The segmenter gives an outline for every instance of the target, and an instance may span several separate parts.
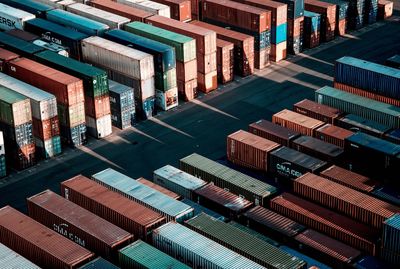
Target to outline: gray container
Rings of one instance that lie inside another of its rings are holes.
[[[0,268],[5,269],[16,269],[20,268],[23,269],[40,269],[40,267],[34,264],[25,258],[9,248],[4,245],[0,243]]]

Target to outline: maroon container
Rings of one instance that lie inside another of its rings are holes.
[[[47,140],[55,136],[61,135],[60,134],[59,121],[58,116],[55,116],[55,117],[45,120],[42,121],[35,118],[32,118],[33,128],[33,135],[40,138],[44,140]]]
[[[137,181],[160,192],[176,200],[180,200],[181,198],[181,196],[163,187],[148,180],[142,177],[140,178],[138,178]]]
[[[118,254],[118,250],[127,245],[131,242],[133,238],[131,234],[85,209],[49,190],[47,190],[27,199],[27,203],[29,216],[39,222],[58,233],[64,236],[85,248],[109,260],[116,259]]]
[[[396,213],[400,212],[400,208],[350,188],[316,175],[309,173],[307,173],[293,181],[293,187],[294,193],[298,194],[310,200],[348,216],[373,228],[381,229],[384,221],[392,216]]]
[[[233,80],[234,78],[234,47],[233,43],[217,38],[217,72],[218,82],[225,84]]]
[[[133,234],[135,238],[146,240],[151,231],[166,222],[165,218],[161,214],[157,213],[150,209],[125,197],[120,194],[110,190],[103,186],[81,175],[79,175],[61,183],[61,194],[67,199],[79,205],[97,215],[103,218],[125,230]]]
[[[198,85],[198,90],[199,90],[205,93],[208,93],[214,90],[218,87],[217,76],[217,72],[216,70],[209,73],[205,74],[199,72],[198,75],[197,81]]]
[[[343,115],[343,112],[335,108],[325,105],[306,99],[303,100],[293,105],[293,111],[318,120],[323,121],[327,123],[333,124],[335,119]]]
[[[278,125],[266,120],[260,120],[250,124],[248,128],[250,133],[256,134],[256,135],[270,140],[285,146],[289,147],[294,139],[298,138],[301,134],[288,128]]]
[[[19,55],[5,49],[1,48],[0,49],[0,72],[5,72],[6,68],[6,64],[10,61],[19,57]]]
[[[381,185],[378,181],[373,180],[367,177],[334,165],[320,172],[320,177],[321,176],[335,182],[361,192],[368,193],[372,192],[373,190]]]
[[[272,210],[309,227],[330,236],[364,252],[374,256],[377,250],[376,242],[378,238],[378,231],[361,224],[354,220],[312,203],[288,193],[284,193],[270,201],[270,206]]]
[[[94,254],[57,233],[11,207],[7,206],[0,209],[0,242],[39,266],[45,268],[63,268],[70,269],[77,268],[93,259]]]
[[[128,18],[132,21],[137,21],[144,22],[145,18],[153,16],[153,14],[149,12],[132,7],[118,3],[108,0],[91,0],[87,3],[92,6],[124,17]]]
[[[109,95],[102,95],[104,96],[92,97],[86,96],[85,99],[85,114],[88,116],[95,118],[99,118],[103,116],[107,115],[111,113],[110,106],[110,100]]]
[[[177,84],[179,97],[185,100],[186,101],[190,101],[196,98],[198,94],[197,90],[198,86],[197,78],[186,82],[178,80],[177,79]]]
[[[345,139],[349,137],[354,134],[353,132],[343,128],[329,124],[327,124],[315,130],[315,134],[314,137],[321,140],[334,145],[344,148]]]
[[[207,74],[217,70],[217,51],[214,52],[209,54],[203,55],[205,54],[198,54],[196,55],[198,71],[204,74]]]
[[[235,219],[242,213],[246,211],[252,207],[253,203],[230,192],[218,187],[211,183],[210,183],[194,191],[194,196],[193,200],[199,204],[215,211],[226,217],[231,219]]]
[[[268,0],[235,0],[236,2],[240,2],[245,4],[248,5],[260,8],[265,10],[269,10],[271,13],[271,26],[275,26],[275,27],[279,25],[287,22],[287,4],[272,1]]]
[[[170,7],[170,14],[171,18],[180,21],[184,22],[189,21],[192,19],[191,12],[192,14],[191,7],[191,1],[189,0],[154,0],[152,1],[157,2],[166,5]]]
[[[336,5],[329,3],[316,0],[304,0],[304,4],[305,10],[321,14],[321,40],[326,42],[333,40],[335,36],[336,16]]]

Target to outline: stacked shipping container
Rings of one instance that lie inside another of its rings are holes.
[[[3,30],[20,29],[21,31],[24,27],[25,22],[32,19],[35,19],[35,15],[32,14],[16,8],[0,3],[0,15],[2,19],[0,23],[0,29]]]
[[[234,78],[234,73],[233,75],[234,67],[234,44],[230,42],[217,38],[217,44],[216,42],[217,50],[217,72],[218,82],[224,84],[229,82],[233,80]]]
[[[378,0],[378,10],[377,17],[378,19],[383,20],[388,18],[392,16],[393,12],[393,2],[391,1],[382,0]]]
[[[2,244],[0,244],[0,266],[7,266],[11,268],[17,268],[21,267],[27,269],[39,269],[41,268],[37,266],[25,258],[21,256],[21,255]]]
[[[0,131],[0,178],[5,177],[7,174],[6,163],[5,150],[5,146],[3,133],[4,132]]]
[[[260,120],[250,124],[248,128],[249,132],[261,137],[265,138],[287,147],[290,147],[292,141],[301,135],[300,133],[293,130],[271,122],[266,120]]]
[[[333,40],[335,36],[336,20],[336,10],[337,6],[334,4],[323,2],[316,0],[305,0],[305,9],[308,11],[319,13],[321,16],[320,42],[327,42]]]
[[[142,10],[129,6],[108,0],[89,0],[91,1],[87,4],[89,5],[112,13],[121,16],[125,17],[131,20],[132,21],[139,21],[144,22],[145,18],[152,16],[153,14],[149,12]]]
[[[169,6],[170,10],[170,17],[173,19],[184,22],[190,21],[192,17],[191,14],[191,1],[189,0],[154,0],[154,2],[160,3]]]
[[[112,124],[118,128],[123,129],[127,128],[131,126],[136,122],[135,117],[135,108],[134,89],[125,85],[119,83],[111,80],[109,80],[109,90],[110,102],[111,116]]]
[[[274,114],[272,117],[272,122],[300,133],[304,135],[314,136],[315,130],[324,125],[324,122],[303,115],[286,109]]]
[[[326,2],[328,3],[335,4],[336,6],[336,19],[335,34],[339,36],[341,36],[345,35],[347,28],[347,20],[349,9],[349,5],[350,5],[349,1],[339,0],[322,0],[322,2]]]
[[[170,18],[170,7],[166,5],[158,3],[153,1],[143,0],[116,0],[116,2],[148,12],[155,15],[158,15]]]
[[[400,214],[398,213],[393,216],[385,221],[383,226],[382,241],[381,258],[382,258],[392,264],[398,266],[400,265]]]
[[[308,11],[306,10],[304,13],[304,47],[307,48],[313,48],[319,46],[320,42],[321,17],[321,15],[317,13]]]

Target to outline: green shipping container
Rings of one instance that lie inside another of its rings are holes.
[[[85,96],[96,97],[105,95],[109,93],[108,78],[106,71],[78,61],[73,59],[62,56],[54,52],[50,51],[45,51],[35,54],[35,60],[61,71],[69,74],[83,80],[84,90]]]
[[[165,92],[173,88],[177,87],[176,72],[176,68],[174,68],[162,73],[159,72],[155,72],[155,88]]]
[[[166,44],[175,48],[176,60],[182,62],[187,62],[196,58],[196,41],[192,38],[176,33],[156,27],[151,25],[136,21],[125,25],[125,30],[132,33]]]
[[[119,251],[119,263],[122,268],[149,269],[189,269],[191,268],[182,263],[141,240],[137,240],[137,241],[127,246]]]

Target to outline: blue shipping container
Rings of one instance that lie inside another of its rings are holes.
[[[336,4],[336,22],[337,24],[339,20],[346,19],[348,14],[349,6],[349,2],[347,2],[344,0],[322,0],[322,2],[330,3],[332,4]]]
[[[318,32],[320,31],[321,19],[321,15],[317,13],[308,11],[305,11],[304,14],[304,28],[305,32],[311,33],[314,32]]]
[[[380,199],[393,204],[397,206],[400,206],[400,195],[398,191],[393,189],[393,188],[386,186],[385,186],[377,189],[372,192],[372,195]]]
[[[277,26],[278,27],[272,26],[271,31],[271,43],[276,44],[286,41],[287,33],[287,23],[284,23]]]
[[[284,3],[288,5],[287,12],[287,17],[290,19],[295,19],[299,17],[304,16],[304,0],[275,0],[278,2]]]
[[[382,243],[382,247],[388,250],[392,251],[396,253],[400,253],[400,214],[398,213],[397,213],[385,221],[383,226]]]
[[[47,12],[46,19],[51,21],[65,26],[76,30],[91,36],[102,36],[109,28],[109,26],[105,24],[83,17],[63,10],[55,9]]]
[[[20,9],[32,14],[36,15],[36,16],[45,18],[47,12],[52,10],[55,8],[53,7],[36,1],[30,0],[1,0],[0,2],[18,9]]]
[[[378,0],[365,0],[365,4],[364,19],[364,24],[370,24],[375,23],[377,19],[378,7]]]
[[[135,105],[137,116],[139,119],[146,120],[153,117],[156,113],[155,106],[155,97],[150,97],[143,101],[136,99],[135,100]]]
[[[357,269],[381,269],[383,268],[388,269],[395,269],[389,265],[384,263],[384,262],[377,258],[372,256],[364,256],[366,257],[362,257],[358,262],[354,264],[354,268]]]

